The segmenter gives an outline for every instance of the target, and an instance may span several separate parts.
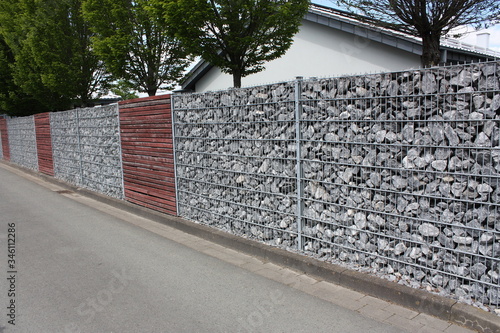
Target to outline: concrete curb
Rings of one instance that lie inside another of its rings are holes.
[[[50,176],[32,171],[5,161],[0,161],[3,164],[32,175],[77,193],[114,207],[169,226],[187,233],[235,250],[259,257],[267,261],[299,271],[371,296],[388,301],[415,311],[427,314],[482,333],[491,333],[500,332],[500,317],[467,304],[459,303],[454,300],[421,290],[415,289],[373,276],[291,252],[276,248],[251,240],[223,232],[205,225],[195,223],[179,217],[171,216],[121,200],[113,198],[68,184]]]

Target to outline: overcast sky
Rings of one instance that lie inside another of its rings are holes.
[[[476,34],[483,32],[490,32],[490,39],[489,48],[498,52],[500,52],[500,24],[493,27],[485,30],[477,31],[472,27],[460,29],[460,33],[465,33],[465,35],[458,39],[466,43],[474,45],[476,44]],[[336,1],[328,0],[312,0],[312,3],[314,3],[330,7],[336,7]]]

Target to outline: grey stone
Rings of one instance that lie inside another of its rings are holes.
[[[471,237],[465,237],[457,236],[453,236],[453,238],[452,238],[455,243],[460,244],[467,245],[472,244],[473,240],[473,238]]]
[[[445,160],[436,160],[431,163],[431,165],[434,169],[438,171],[442,171],[446,170],[447,166],[447,161]]]
[[[500,295],[499,288],[491,287],[490,287],[487,292],[487,296],[490,303],[494,305],[500,305]]]
[[[491,76],[487,76],[489,77],[483,77],[479,80],[479,84],[478,88],[481,90],[499,90],[500,88],[500,83],[497,77]]]
[[[483,132],[481,132],[476,139],[474,143],[475,143],[476,146],[485,147],[490,147],[491,145],[491,141],[489,137]]]
[[[422,113],[422,111],[420,107],[416,108],[407,110],[407,117],[410,119],[416,119],[421,117]]]
[[[434,286],[439,287],[443,287],[447,283],[447,279],[445,279],[441,274],[440,276],[439,274],[432,277],[431,282]]]
[[[430,132],[431,136],[434,141],[434,142],[439,143],[444,140],[445,136],[443,125],[442,125],[438,123],[431,123],[429,127]]]
[[[376,141],[376,142],[381,143],[385,140],[386,135],[387,131],[383,130],[381,130],[377,132],[375,137]]]
[[[403,189],[407,187],[408,186],[408,182],[407,179],[403,178],[399,176],[393,176],[392,179],[393,186],[397,189]]]
[[[418,229],[420,234],[425,237],[436,237],[440,234],[440,230],[436,227],[433,225],[429,223],[424,223],[420,225]]]
[[[403,127],[402,131],[403,139],[410,143],[413,142],[414,136],[414,126],[409,124],[407,124]]]
[[[423,75],[421,83],[422,85],[421,89],[424,94],[429,94],[434,93],[438,90],[438,85],[434,74],[430,73]]]
[[[482,263],[478,263],[472,266],[471,265],[470,272],[471,276],[475,279],[478,279],[486,273],[487,267]]]
[[[496,94],[492,99],[491,106],[491,110],[494,111],[498,111],[500,108],[500,94]]]
[[[480,95],[477,95],[473,97],[473,100],[474,106],[476,110],[480,109],[483,105],[485,101],[485,100],[484,96]]]
[[[493,192],[493,188],[489,185],[487,184],[479,184],[476,189],[479,194],[482,195],[486,195],[492,192]]]
[[[366,214],[362,212],[359,212],[354,215],[354,222],[358,229],[365,229],[367,225],[367,221]]]
[[[450,84],[455,85],[462,87],[469,86],[472,82],[473,78],[471,73],[469,69],[464,69],[456,76],[451,78],[450,83]]]
[[[444,133],[448,141],[450,146],[457,146],[460,142],[460,140],[458,136],[451,126],[448,124],[447,123],[444,127]]]
[[[344,182],[348,184],[351,180],[353,176],[353,171],[355,171],[351,168],[347,168],[344,172],[339,172],[339,176]]]
[[[394,253],[395,255],[399,255],[404,254],[407,248],[404,243],[401,243],[401,242],[397,244],[394,249]]]
[[[495,237],[492,233],[482,233],[480,237],[480,243],[492,243]]]

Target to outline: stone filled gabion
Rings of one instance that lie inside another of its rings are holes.
[[[117,198],[123,198],[123,191],[121,154],[117,105],[103,107],[79,109],[63,112],[51,113],[51,131],[53,147],[54,165],[55,176],[70,183],[80,186]]]
[[[12,118],[7,118],[7,126],[9,138],[10,158],[11,162],[38,172],[38,158],[36,144],[35,124],[33,116],[26,116],[28,117]]]
[[[0,131],[0,159],[3,159],[4,158],[3,153],[3,149],[2,136]],[[2,117],[3,116],[0,116],[0,120]]]
[[[389,74],[304,82],[302,124],[302,159],[304,174],[304,219],[305,251],[314,255],[363,267],[405,284],[424,286],[470,302],[477,302],[495,306],[499,305],[500,241],[500,66],[496,63],[483,64]]]
[[[297,203],[301,204],[303,217],[301,221],[303,251],[313,256],[375,273],[393,281],[446,294],[466,302],[496,307],[500,301],[500,64],[486,63],[385,74],[302,81],[300,107],[300,164],[302,193],[298,195],[296,172],[296,153],[294,83],[202,94],[174,95],[177,168],[180,214],[190,219],[285,248],[298,249]]]
[[[294,83],[284,83],[266,87],[241,89],[209,94],[175,95],[174,99],[176,123],[176,136],[178,191],[180,215],[193,220],[209,224],[233,233],[291,248],[297,248],[297,238],[295,214],[297,202],[296,198],[295,157]]]

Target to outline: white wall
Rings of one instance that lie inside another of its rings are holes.
[[[390,71],[396,71],[420,67],[420,56],[359,37],[309,21],[304,21],[300,31],[295,37],[293,45],[284,56],[266,64],[266,70],[262,72],[242,78],[242,86],[253,86],[277,82],[293,80],[296,76],[311,77],[331,77],[343,75],[360,74]],[[200,92],[226,89],[233,86],[232,76],[223,73],[217,68],[213,68],[196,84],[196,91]]]

